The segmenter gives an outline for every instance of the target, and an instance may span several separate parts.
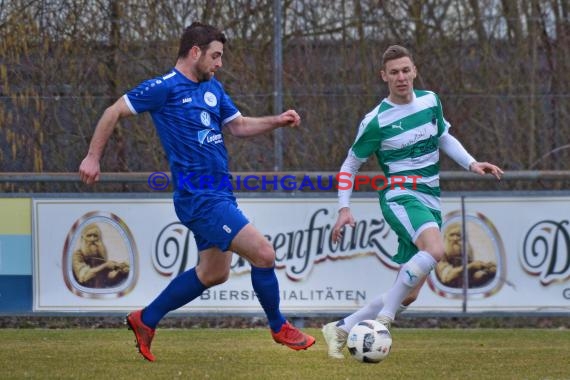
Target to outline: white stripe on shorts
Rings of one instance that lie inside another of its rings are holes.
[[[428,222],[423,224],[415,231],[406,211],[405,207],[397,203],[393,202],[387,202],[388,206],[406,230],[411,238],[411,241],[415,244],[416,241],[421,233],[428,228],[433,227],[439,229],[438,223],[433,222]]]
[[[439,227],[437,223],[433,222],[429,222],[424,224],[417,230],[412,238],[412,242],[415,244],[416,241],[421,233],[428,228],[433,227],[437,228],[439,231]]]
[[[411,222],[406,211],[405,207],[401,205],[394,202],[388,202],[387,204],[388,206],[400,222],[404,227],[408,233],[410,237],[414,237],[415,233]]]

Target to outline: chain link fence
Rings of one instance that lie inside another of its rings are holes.
[[[438,92],[453,132],[478,160],[495,162],[509,171],[532,170],[565,171],[570,161],[570,6],[566,0],[432,0],[428,1],[308,0],[281,1],[276,8],[274,0],[220,2],[205,0],[166,1],[138,0],[0,0],[0,172],[75,172],[87,149],[95,124],[105,108],[140,81],[167,72],[175,63],[179,35],[185,26],[197,20],[218,26],[229,36],[219,77],[244,115],[257,116],[275,113],[275,53],[274,9],[281,9],[281,72],[276,73],[282,80],[282,107],[297,109],[303,120],[300,130],[284,130],[277,143],[284,154],[279,169],[284,172],[336,172],[344,159],[361,118],[388,93],[379,75],[381,53],[394,42],[411,48],[420,74],[415,86]],[[162,149],[148,114],[122,120],[108,146],[101,166],[104,172],[149,172],[169,170]],[[275,133],[244,140],[226,136],[231,168],[239,173],[275,170]],[[3,191],[84,191],[81,184],[2,182]],[[568,178],[546,182],[533,180],[510,182],[508,189],[526,190],[568,188]],[[497,189],[498,185],[488,181],[473,183],[449,181],[446,190]],[[447,157],[442,162],[442,170],[459,170]],[[132,191],[133,185],[115,184],[112,190]],[[378,170],[372,159],[362,170]]]

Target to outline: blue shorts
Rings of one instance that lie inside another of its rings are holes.
[[[182,196],[175,196],[174,201],[175,210],[181,222],[193,232],[199,252],[212,247],[217,247],[223,251],[228,251],[232,241],[242,228],[247,225],[249,221],[239,208],[235,199],[233,196],[226,196],[222,197],[206,195],[186,195]]]

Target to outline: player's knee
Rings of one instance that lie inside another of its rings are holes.
[[[432,244],[424,250],[427,252],[438,262],[444,257],[445,253],[444,247],[442,242],[442,244]]]
[[[420,251],[424,251],[428,253],[433,257],[435,261],[441,261],[441,260],[445,254],[445,248],[443,244],[443,238],[439,234],[435,235],[431,234],[425,235],[421,234],[419,239],[414,242]]]
[[[266,244],[262,244],[258,249],[256,253],[254,258],[252,258],[252,264],[257,267],[264,268],[272,268],[275,264],[275,251],[268,241]]]
[[[441,261],[445,254],[443,250],[435,250],[437,251],[430,252],[430,253],[434,259],[438,262]]]
[[[212,272],[204,274],[200,279],[204,286],[208,288],[217,285],[221,284],[227,281],[229,277],[229,270],[225,271]]]

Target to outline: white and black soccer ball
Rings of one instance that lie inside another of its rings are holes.
[[[355,325],[350,331],[348,335],[347,346],[350,353],[353,358],[361,362],[368,363],[378,363],[387,358],[390,352],[392,343],[392,338],[388,329],[381,323],[375,320],[364,320]]]

